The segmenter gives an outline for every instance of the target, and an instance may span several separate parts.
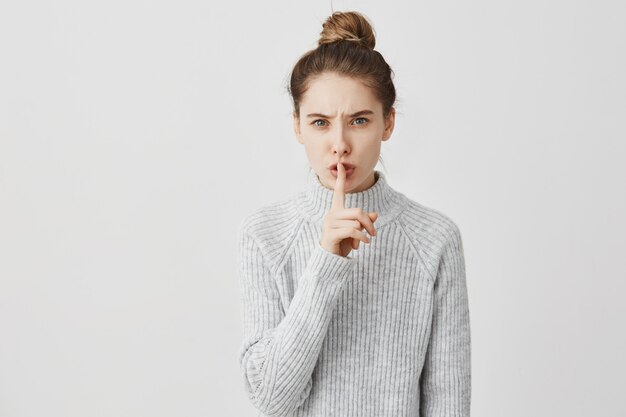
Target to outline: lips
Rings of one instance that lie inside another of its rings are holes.
[[[342,162],[342,164],[346,170],[354,169],[355,167],[355,165],[346,162]],[[335,164],[331,164],[328,168],[331,170],[337,170],[337,163],[333,163]]]
[[[355,166],[349,163],[342,163],[345,169],[345,174],[347,179],[349,179],[354,171],[355,167]],[[339,164],[335,163],[331,165],[330,164],[329,169],[331,173],[334,177],[338,177],[337,165]]]

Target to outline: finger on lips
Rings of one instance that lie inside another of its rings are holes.
[[[337,177],[333,193],[333,197],[332,204],[333,209],[337,210],[345,208],[345,170],[342,163],[337,163]]]
[[[345,189],[346,173],[345,168],[341,162],[338,162],[337,167],[337,177],[333,191],[332,206],[332,210],[339,211],[343,211],[342,216],[337,218],[356,219],[364,226],[359,229],[360,231],[366,229],[370,236],[375,236],[377,233],[373,223],[378,217],[378,213],[372,213],[364,212],[356,208],[347,210],[345,208]],[[357,249],[361,241],[360,239],[353,239],[352,245],[353,249]],[[366,240],[369,244],[370,239],[366,234]]]

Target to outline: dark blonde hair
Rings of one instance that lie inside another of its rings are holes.
[[[325,72],[333,72],[360,80],[370,87],[383,106],[383,117],[388,117],[396,99],[396,93],[392,78],[393,71],[379,52],[374,50],[375,44],[375,35],[371,24],[365,16],[355,11],[335,12],[325,20],[316,48],[307,52],[299,58],[291,73],[288,91],[293,100],[294,112],[300,117],[300,103],[304,94],[313,78]]]

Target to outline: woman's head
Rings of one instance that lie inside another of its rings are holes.
[[[393,130],[395,117],[394,103],[396,98],[391,69],[379,52],[374,50],[375,38],[372,27],[364,16],[356,12],[335,12],[325,22],[316,48],[303,55],[296,64],[291,74],[289,89],[294,105],[293,120],[297,138],[305,147],[311,166],[326,186],[332,189],[336,178],[328,167],[341,161],[354,165],[356,169],[346,178],[346,191],[354,192],[369,188],[374,182],[374,170],[380,154],[381,142],[389,139]],[[362,110],[369,113],[356,114]]]

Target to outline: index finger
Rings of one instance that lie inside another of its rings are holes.
[[[345,208],[344,206],[345,200],[345,178],[346,178],[344,165],[338,162],[337,167],[337,178],[336,183],[334,187],[332,203],[332,209],[337,210]]]

